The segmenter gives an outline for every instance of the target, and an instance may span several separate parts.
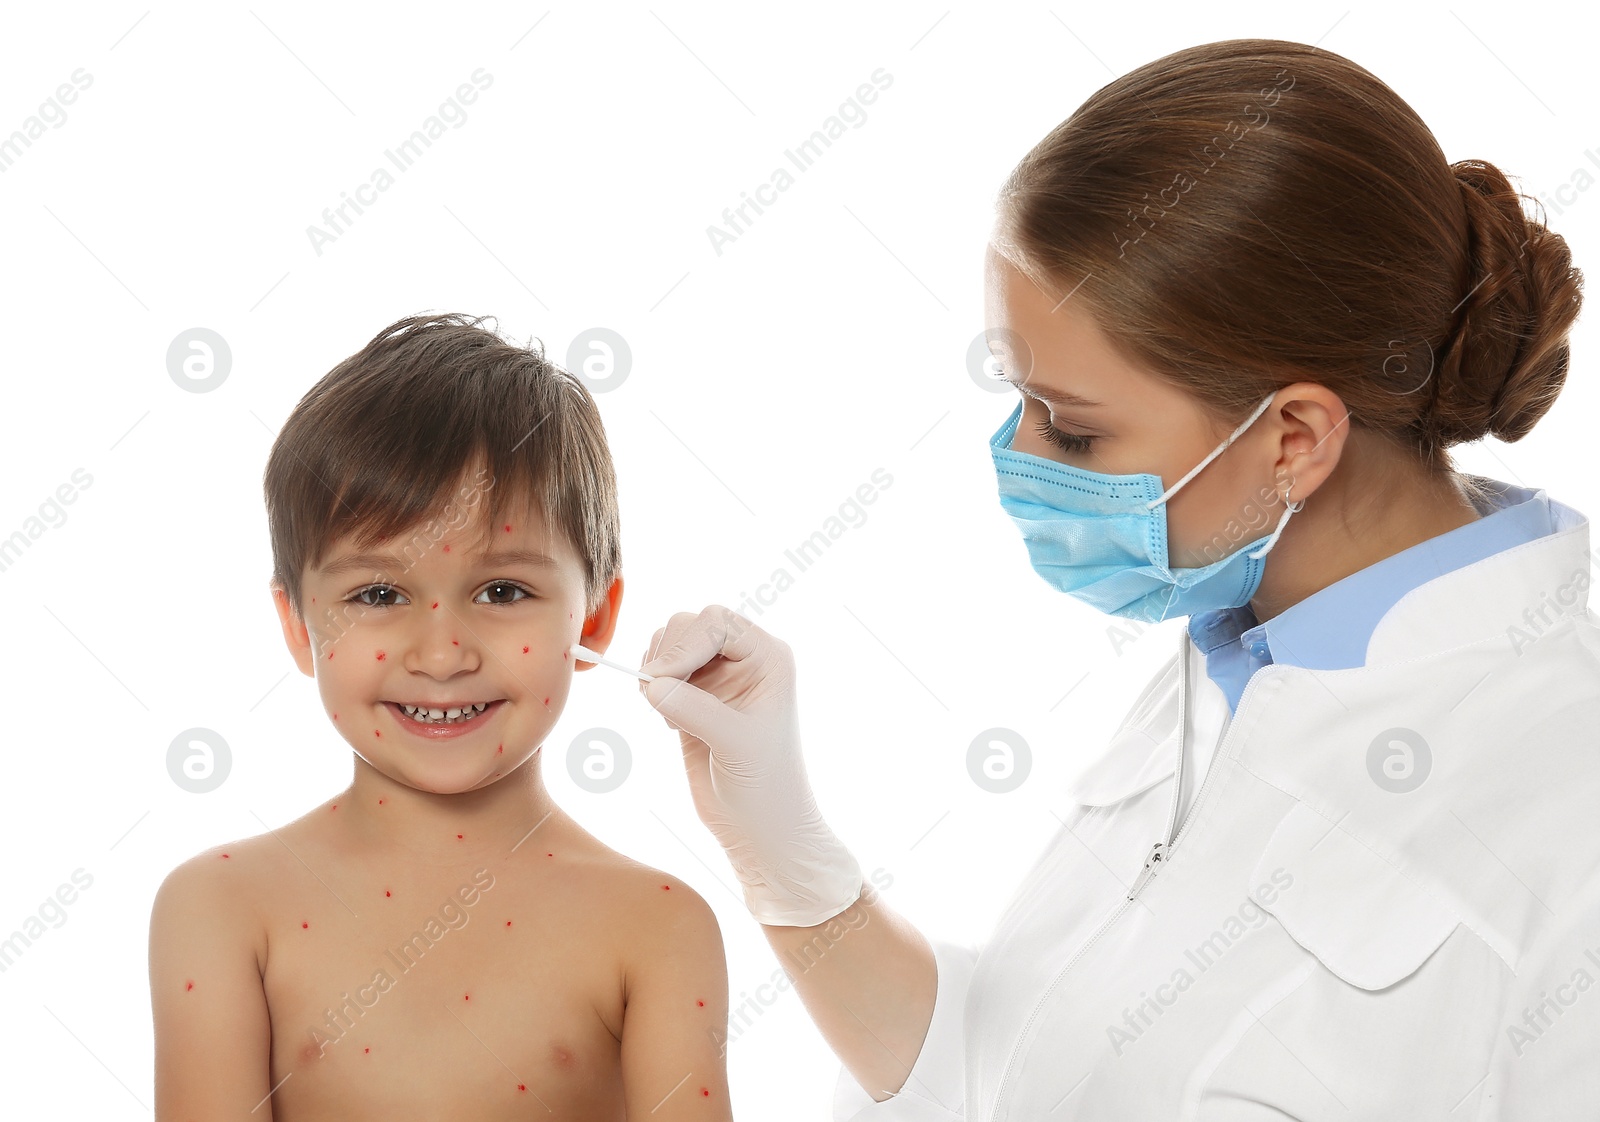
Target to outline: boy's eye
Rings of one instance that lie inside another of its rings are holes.
[[[355,591],[348,599],[369,607],[381,607],[394,606],[401,594],[391,586],[383,585],[372,585]],[[378,601],[374,602],[368,599],[369,594],[381,597]]]
[[[496,581],[487,586],[480,595],[487,594],[492,598],[487,603],[494,604],[506,604],[518,602],[516,598],[500,600],[494,598],[497,594],[521,593],[523,598],[531,598],[532,593],[521,586],[508,581]]]

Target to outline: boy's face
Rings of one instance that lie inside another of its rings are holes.
[[[490,534],[483,534],[481,507],[470,523],[452,531],[441,521],[357,555],[348,538],[335,543],[319,564],[303,573],[304,622],[296,618],[282,589],[273,591],[288,646],[303,672],[314,677],[330,720],[363,760],[392,779],[420,790],[448,794],[486,786],[523,764],[542,744],[562,709],[575,665],[570,648],[576,642],[602,653],[610,643],[623,589],[619,576],[590,620],[584,619],[584,570],[576,551],[563,534],[549,532],[538,514],[511,516]],[[489,706],[467,722],[424,723],[405,712],[403,705],[445,709],[485,703]]]

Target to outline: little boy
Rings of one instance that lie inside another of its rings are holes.
[[[150,941],[157,1122],[367,1119],[730,1120],[720,1048],[729,1006],[720,928],[705,901],[681,880],[609,850],[553,803],[541,780],[540,749],[564,708],[578,644],[603,653],[612,639],[623,590],[614,473],[595,402],[576,377],[459,315],[402,318],[332,370],[298,404],[273,446],[264,481],[274,562],[271,589],[289,649],[354,755],[352,784],[302,817],[268,833],[208,849],[170,872],[153,902]]]

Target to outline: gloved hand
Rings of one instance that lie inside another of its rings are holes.
[[[763,924],[801,927],[822,924],[855,902],[862,892],[861,870],[855,859],[822,819],[808,781],[801,752],[793,655],[788,645],[726,607],[711,604],[700,613],[677,613],[654,635],[641,670],[657,677],[639,685],[648,701],[680,734],[685,766],[698,815],[723,846],[744,889],[745,902],[754,917]]]

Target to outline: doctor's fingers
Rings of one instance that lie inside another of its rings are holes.
[[[667,626],[654,634],[642,671],[654,675],[685,679],[718,655],[735,663],[759,654],[764,655],[755,668],[762,669],[774,658],[781,662],[792,657],[787,644],[723,605],[711,604],[697,614],[678,613],[671,617]]]

